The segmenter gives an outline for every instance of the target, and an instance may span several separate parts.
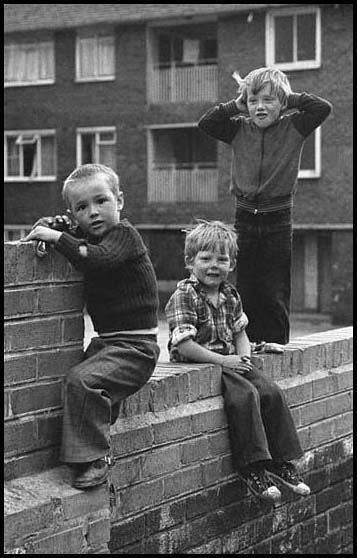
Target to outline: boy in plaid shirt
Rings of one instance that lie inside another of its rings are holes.
[[[300,495],[308,495],[311,491],[298,474],[291,460],[300,458],[303,453],[291,415],[282,391],[278,385],[263,376],[250,362],[251,347],[245,331],[248,320],[243,311],[241,299],[234,286],[227,281],[228,273],[234,269],[237,255],[236,235],[228,226],[219,221],[199,221],[198,225],[187,233],[185,245],[185,264],[191,273],[190,277],[179,282],[165,309],[170,331],[169,344],[170,360],[176,362],[196,362],[218,364],[222,366],[223,393],[228,421],[233,460],[238,474],[254,495],[273,504],[280,500],[281,494],[274,481],[278,481]]]

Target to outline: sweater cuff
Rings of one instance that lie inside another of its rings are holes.
[[[225,103],[221,103],[220,105],[229,117],[230,116],[234,116],[241,112],[238,108],[236,103],[234,99]]]
[[[287,108],[289,109],[294,108],[299,108],[301,98],[302,94],[300,93],[293,93],[288,96],[287,104]]]
[[[55,245],[55,247],[60,253],[68,258],[72,257],[77,257],[80,255],[79,250],[80,245],[86,245],[86,241],[77,239],[64,231]]]

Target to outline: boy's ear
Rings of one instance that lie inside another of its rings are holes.
[[[124,205],[124,197],[123,192],[120,192],[117,199],[117,210],[120,211],[123,209]]]
[[[187,269],[191,270],[193,266],[193,259],[187,256],[185,256],[185,265]]]
[[[77,223],[70,209],[68,209],[67,208],[66,213],[70,219],[73,224],[76,224]]]
[[[235,260],[237,259],[235,259],[231,261],[230,268],[230,272],[231,272],[235,269],[237,261]]]

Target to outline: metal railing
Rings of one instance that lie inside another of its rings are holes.
[[[149,181],[148,202],[214,202],[218,200],[218,168],[200,168],[195,166],[190,169],[165,168],[152,170],[149,175]]]
[[[213,101],[217,100],[218,94],[218,69],[216,64],[211,64],[191,66],[178,66],[174,64],[168,67],[153,67],[151,74],[150,101],[154,103]]]

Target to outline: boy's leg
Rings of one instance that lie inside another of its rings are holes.
[[[289,317],[290,311],[291,277],[292,237],[292,230],[291,223],[282,221],[282,222],[268,222],[261,227],[261,245],[258,268],[260,301],[262,313],[262,340],[282,344],[289,343],[290,329]]]
[[[271,456],[260,406],[260,398],[257,389],[251,382],[246,379],[246,375],[240,374],[231,369],[223,367],[222,371],[223,393],[228,423],[228,427],[233,458],[234,463],[236,468],[241,469],[252,463],[271,459]]]
[[[261,374],[257,368],[253,366],[252,371],[245,374],[245,378],[255,387],[259,395],[261,415],[264,426],[271,458],[275,460],[283,460],[287,461],[300,458],[303,453],[294,422],[283,392],[278,385]]]
[[[242,301],[244,311],[248,317],[249,321],[246,331],[250,341],[258,343],[264,340],[262,327],[263,323],[262,306],[260,301],[259,282],[259,259],[260,255],[259,250],[259,232],[256,228],[253,220],[254,216],[245,211],[242,212],[237,210],[235,227],[237,234],[238,251],[236,271],[236,285]]]
[[[68,377],[65,389],[61,460],[68,463],[80,463],[94,461],[108,454],[110,446],[110,430],[112,406],[119,403],[128,396],[136,392],[148,381],[154,370],[159,353],[159,349],[156,343],[138,340],[122,341],[115,345],[107,345],[101,340],[95,339],[87,351],[88,357],[81,363],[73,368]]]

